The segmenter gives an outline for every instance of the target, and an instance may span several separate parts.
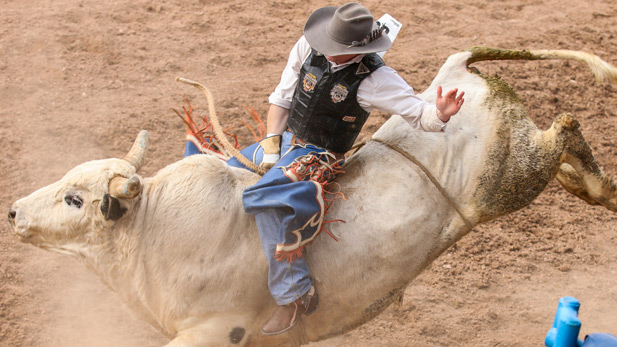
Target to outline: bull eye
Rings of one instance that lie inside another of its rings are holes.
[[[77,208],[81,208],[83,205],[83,201],[81,197],[77,195],[71,194],[70,194],[66,196],[65,197],[64,199],[67,204],[67,205],[76,207]]]

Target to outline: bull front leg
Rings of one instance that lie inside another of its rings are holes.
[[[617,212],[617,188],[613,180],[605,174],[598,164],[594,157],[591,149],[584,138],[579,128],[579,123],[569,114],[564,114],[559,117],[552,126],[563,139],[564,147],[561,159],[561,164],[555,177],[567,191],[587,202],[592,205],[601,205],[614,212]]]

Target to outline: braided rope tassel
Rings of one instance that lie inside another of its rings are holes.
[[[349,48],[359,46],[363,46],[369,43],[377,40],[381,38],[385,32],[386,36],[389,32],[389,28],[384,24],[379,23],[381,22],[376,22],[377,27],[378,28],[373,30],[361,41],[353,41],[350,46],[347,47]]]
[[[203,92],[208,102],[208,103],[213,129],[219,140],[226,150],[238,159],[238,161],[255,172],[262,176],[266,173],[265,169],[257,165],[240,153],[227,139],[217,117],[212,96],[208,89],[200,83],[183,78],[177,77],[176,80],[177,81],[192,85]]]

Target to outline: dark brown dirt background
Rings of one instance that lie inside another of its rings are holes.
[[[13,201],[60,178],[67,170],[84,161],[124,155],[140,128],[151,131],[151,147],[142,174],[149,175],[182,157],[184,125],[170,109],[183,107],[185,95],[205,113],[205,100],[191,87],[174,82],[176,75],[204,82],[214,93],[218,110],[226,125],[235,125],[239,135],[247,135],[237,120],[246,117],[241,106],[246,104],[265,114],[268,95],[277,83],[288,52],[312,10],[325,5],[341,5],[322,1],[282,0],[178,1],[2,0],[0,12],[0,211],[7,211]],[[615,215],[600,207],[592,207],[565,192],[555,181],[531,206],[477,228],[447,252],[410,285],[402,302],[386,311],[375,320],[343,336],[310,346],[540,346],[552,322],[558,298],[569,294],[581,300],[582,334],[598,331],[617,333],[617,222]],[[513,48],[586,50],[617,66],[617,4],[612,0],[582,1],[577,0],[423,1],[368,0],[363,3],[378,17],[387,11],[405,25],[386,59],[418,92],[426,88],[448,55],[473,45]],[[6,223],[2,223],[0,238],[0,346],[158,346],[168,341],[125,311],[118,299],[76,260],[15,242]],[[595,82],[583,64],[559,62],[492,62],[477,65],[485,73],[498,74],[516,88],[539,127],[546,129],[560,112],[572,112],[581,122],[583,132],[607,173],[616,174],[617,87]],[[387,117],[376,114],[365,129],[364,136],[372,134]]]

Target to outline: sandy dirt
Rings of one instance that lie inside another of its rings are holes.
[[[235,128],[247,145],[251,140],[238,121],[245,118],[243,104],[265,113],[268,95],[277,83],[289,49],[300,35],[305,19],[315,8],[333,4],[323,1],[278,0],[180,1],[3,0],[0,13],[0,210],[6,211],[15,200],[56,180],[77,164],[94,159],[124,156],[140,128],[150,130],[151,145],[142,174],[149,175],[182,157],[184,125],[171,109],[181,109],[186,96],[205,113],[205,101],[193,88],[174,82],[176,75],[200,81],[211,88],[224,123]],[[522,210],[480,226],[452,247],[408,287],[403,300],[369,323],[349,333],[311,346],[541,346],[551,325],[559,297],[570,295],[580,299],[583,334],[599,331],[617,333],[617,218],[604,208],[588,206],[553,182],[537,200]],[[372,0],[363,2],[378,17],[388,12],[405,25],[386,59],[418,92],[427,87],[448,55],[473,45],[512,48],[586,50],[617,66],[617,4],[612,0],[506,0],[416,1]],[[0,234],[0,346],[162,346],[169,341],[125,311],[117,297],[74,259],[16,242],[3,222]],[[606,173],[616,174],[617,87],[595,83],[583,64],[559,62],[493,62],[477,64],[484,73],[498,74],[518,91],[536,124],[545,130],[559,113],[572,112],[581,122],[581,129]],[[374,114],[361,136],[369,136],[386,120],[386,115]]]

